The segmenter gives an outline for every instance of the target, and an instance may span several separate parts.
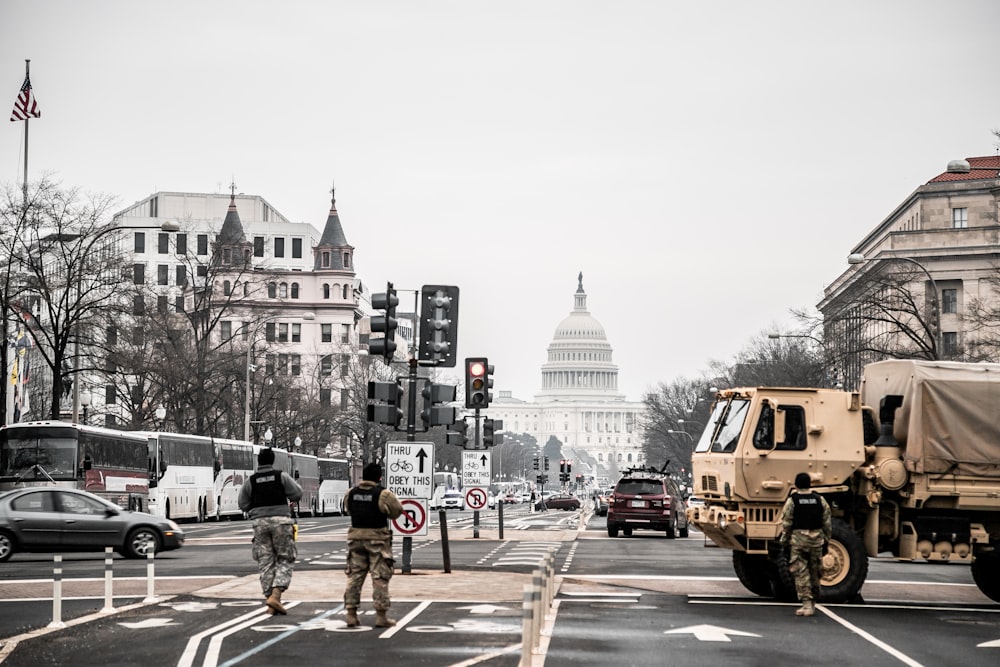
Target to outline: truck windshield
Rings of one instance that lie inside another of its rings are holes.
[[[715,452],[721,452],[726,453],[734,451],[737,444],[749,411],[749,400],[740,398],[734,398],[727,402],[720,402],[716,404],[709,422],[708,428],[704,431],[695,449],[696,453]]]

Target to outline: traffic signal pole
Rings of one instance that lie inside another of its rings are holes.
[[[408,401],[406,437],[407,442],[414,442],[416,438],[416,411],[417,377],[418,362],[415,356],[409,358],[408,389]],[[401,574],[408,574],[412,573],[412,537],[408,535],[403,535]]]

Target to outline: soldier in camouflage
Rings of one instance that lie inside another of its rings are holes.
[[[388,586],[394,570],[392,547],[392,535],[388,520],[398,518],[403,512],[399,499],[390,491],[381,486],[382,470],[378,463],[371,463],[364,468],[361,482],[347,493],[346,505],[351,518],[351,526],[348,531],[348,557],[346,566],[347,584],[344,596],[348,627],[358,627],[360,623],[357,614],[362,586],[368,573],[372,575],[373,600],[376,613],[375,627],[389,627],[395,625],[395,621],[387,616],[390,600]]]
[[[798,473],[795,479],[796,489],[786,502],[782,511],[782,530],[781,543],[783,548],[791,548],[787,567],[794,578],[798,597],[802,605],[795,613],[799,616],[814,616],[815,602],[819,596],[823,554],[832,535],[832,523],[830,506],[822,496],[810,490],[811,479],[808,473]]]
[[[238,502],[240,509],[247,513],[253,521],[254,533],[252,551],[252,557],[257,562],[262,590],[266,598],[265,603],[270,614],[287,614],[286,610],[281,601],[282,594],[290,584],[293,567],[297,554],[294,538],[294,523],[288,501],[296,501],[301,498],[303,491],[300,485],[286,473],[273,467],[275,456],[272,448],[261,449],[258,455],[258,470],[241,487]]]

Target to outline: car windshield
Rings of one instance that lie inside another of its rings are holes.
[[[663,494],[663,483],[658,480],[628,479],[630,480],[622,480],[617,487],[616,492],[625,495],[638,495]]]

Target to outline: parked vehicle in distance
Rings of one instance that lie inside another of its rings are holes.
[[[508,492],[501,497],[501,502],[505,504],[515,504],[520,502],[518,495],[512,492]]]
[[[141,512],[124,510],[97,495],[85,491],[60,487],[42,487],[32,486],[3,492],[0,496],[0,562],[8,560],[15,552],[35,552],[44,553],[101,551],[110,546],[127,558],[140,558],[152,553],[181,548],[184,542],[184,533],[176,523],[169,519]]]
[[[650,467],[627,469],[616,485],[610,500],[607,515],[607,532],[610,537],[617,537],[620,531],[628,538],[634,529],[643,529],[664,531],[667,538],[687,537],[689,532],[686,506],[676,482],[664,471]]]
[[[452,489],[445,492],[441,500],[440,508],[445,510],[450,509],[454,509],[465,510],[465,503],[464,496],[461,491]]]
[[[543,501],[539,501],[536,505],[536,509],[541,509],[544,502],[545,509],[574,510],[578,510],[581,506],[579,499],[569,494],[559,493],[560,494],[546,495]]]
[[[594,491],[594,511],[597,516],[606,516],[608,511],[610,500],[610,490],[604,489],[600,489]]]
[[[686,501],[687,508],[704,507],[705,505],[705,501],[703,498],[695,496],[690,496]]]

